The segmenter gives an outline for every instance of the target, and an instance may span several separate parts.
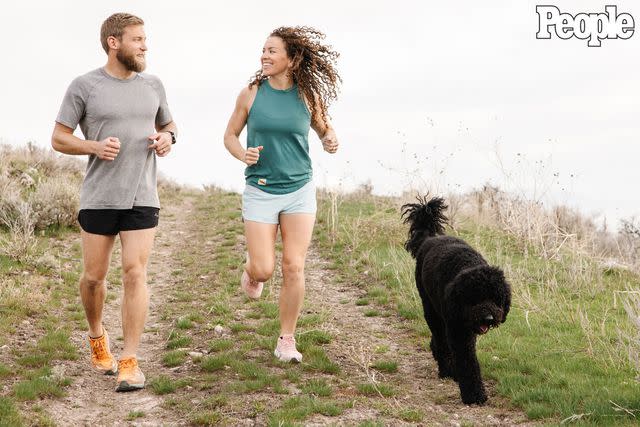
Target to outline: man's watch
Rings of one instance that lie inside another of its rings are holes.
[[[163,131],[169,133],[171,136],[172,144],[175,144],[176,142],[176,134],[172,131],[166,130],[168,131]]]

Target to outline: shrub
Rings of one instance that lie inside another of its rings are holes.
[[[76,223],[76,216],[79,205],[79,190],[76,184],[68,181],[65,177],[53,177],[41,183],[31,195],[30,200],[35,217],[35,224],[36,228],[41,229],[51,226],[74,226]]]

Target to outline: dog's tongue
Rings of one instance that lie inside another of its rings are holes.
[[[490,328],[486,325],[480,325],[480,332],[481,334],[485,334],[488,330]]]

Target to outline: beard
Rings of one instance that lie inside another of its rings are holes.
[[[143,60],[137,60],[136,55],[121,49],[117,51],[116,57],[120,63],[124,65],[125,68],[129,71],[138,72],[142,72],[146,67],[146,62]]]

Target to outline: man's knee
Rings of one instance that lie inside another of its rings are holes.
[[[123,268],[123,285],[126,287],[136,286],[141,284],[145,284],[146,280],[146,268],[141,265],[128,265]]]
[[[95,289],[100,288],[104,286],[106,282],[106,275],[90,273],[91,272],[84,272],[81,278],[81,285],[92,290]]]

